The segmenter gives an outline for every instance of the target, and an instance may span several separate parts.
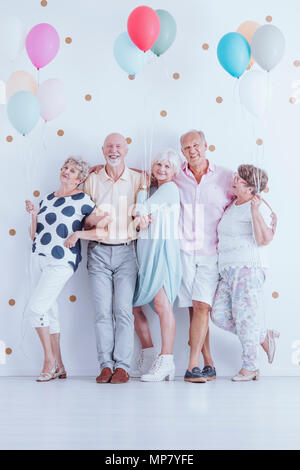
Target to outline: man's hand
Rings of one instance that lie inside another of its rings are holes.
[[[97,174],[104,168],[104,166],[102,163],[101,165],[97,165],[90,168],[89,174],[93,173],[93,172]]]
[[[73,248],[76,244],[79,238],[79,234],[78,232],[74,232],[73,234],[68,237],[64,244],[65,247],[68,248]]]
[[[142,215],[138,216],[134,219],[135,223],[137,229],[144,229],[148,228],[148,227],[153,220],[151,214],[149,215]]]

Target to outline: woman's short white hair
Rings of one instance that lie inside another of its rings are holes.
[[[167,161],[169,162],[173,170],[175,175],[177,175],[180,171],[182,165],[182,161],[178,153],[178,152],[171,148],[168,149],[159,153],[153,158],[151,168],[151,175],[152,173],[152,169],[154,164],[158,162]]]
[[[88,163],[82,159],[81,158],[71,157],[68,157],[63,166],[64,166],[69,163],[75,165],[79,172],[79,174],[78,176],[81,181],[84,181],[87,177],[89,174],[90,167]]]

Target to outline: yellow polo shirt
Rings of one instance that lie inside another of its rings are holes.
[[[142,182],[142,174],[125,167],[124,172],[116,182],[106,174],[105,167],[97,174],[91,172],[84,185],[84,192],[90,196],[96,205],[98,210],[109,213],[113,220],[108,227],[108,238],[97,241],[109,244],[116,244],[128,242],[137,239],[137,233],[134,226],[132,216],[136,201],[137,194]]]

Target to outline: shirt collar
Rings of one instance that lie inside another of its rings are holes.
[[[118,180],[128,181],[129,179],[129,171],[127,166],[126,165],[122,174]],[[103,173],[106,179],[107,180],[111,180],[112,182],[112,179],[107,173],[104,166],[102,170]]]
[[[206,175],[214,172],[216,167],[214,163],[210,163],[208,159],[207,158],[208,164],[208,169]],[[183,164],[182,169],[186,174],[187,171],[191,171],[188,166],[188,162],[186,160]]]

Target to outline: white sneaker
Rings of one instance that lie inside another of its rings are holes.
[[[174,380],[175,372],[174,356],[169,354],[170,355],[158,355],[153,364],[151,368],[147,374],[142,375],[141,381],[149,382],[153,382],[167,380]]]
[[[152,365],[157,355],[153,346],[150,348],[142,349],[138,357],[135,367],[132,368],[129,375],[134,378],[138,378],[147,373]]]

